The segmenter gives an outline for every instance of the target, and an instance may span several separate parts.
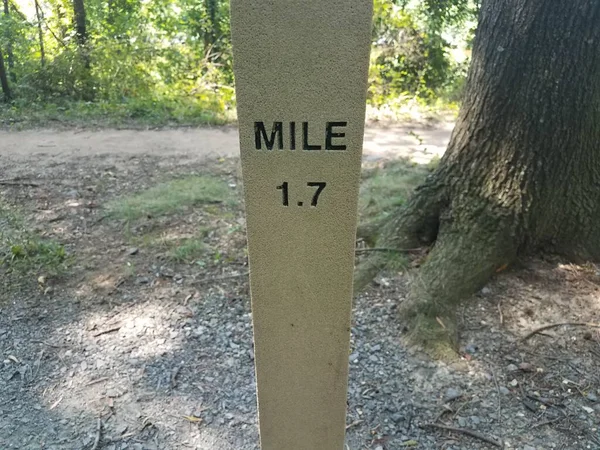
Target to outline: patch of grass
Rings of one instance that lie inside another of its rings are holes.
[[[209,234],[214,230],[208,227],[200,227],[196,233],[181,235],[177,230],[163,231],[144,234],[140,236],[132,237],[131,241],[132,245],[161,251],[170,260],[177,263],[190,264],[199,263],[201,259],[208,256],[211,250],[209,246],[206,242]]]
[[[205,256],[209,249],[205,242],[206,239],[211,229],[206,228],[201,228],[199,232],[196,235],[177,240],[176,242],[170,243],[170,248],[167,254],[170,259],[179,263],[186,263],[191,264],[197,262],[201,257]]]
[[[203,255],[206,250],[206,245],[201,240],[194,238],[185,239],[185,240],[168,252],[169,257],[176,262],[183,263],[191,263]]]
[[[197,205],[204,204],[224,203],[231,205],[235,203],[233,192],[226,182],[215,177],[204,175],[198,175],[175,180],[157,185],[143,192],[115,200],[108,204],[108,214],[110,218],[132,221],[145,217],[151,217],[171,215]]]
[[[25,275],[31,272],[41,272],[53,276],[59,275],[67,269],[69,259],[64,246],[53,240],[44,239],[26,227],[25,222],[17,210],[2,203],[0,198],[0,266],[4,266],[9,272]]]
[[[393,252],[384,253],[386,261],[386,268],[391,271],[396,271],[396,272],[405,270],[408,266],[410,261],[405,253]]]
[[[16,101],[9,107],[0,109],[0,126],[6,126],[15,129],[24,129],[42,126],[60,126],[137,128],[179,126],[222,125],[230,122],[235,119],[233,105],[224,105],[218,97],[205,97],[199,98],[184,97],[180,98],[130,99],[119,102],[100,101],[92,102],[61,100],[55,103],[49,102],[34,102]]]
[[[432,169],[403,159],[388,163],[384,166],[368,170],[363,173],[363,179],[360,190],[359,205],[359,215],[362,222],[379,221],[394,211],[395,207],[404,204],[414,189],[423,182],[425,178]]]
[[[379,104],[372,102],[369,103],[366,110],[367,120],[382,122],[404,122],[408,121],[425,122],[435,122],[451,120],[455,120],[459,112],[460,104],[457,100],[448,96],[441,96],[431,100],[426,100],[408,96],[398,96],[400,97],[388,98]]]

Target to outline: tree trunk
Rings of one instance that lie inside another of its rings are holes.
[[[456,342],[454,306],[480,288],[494,273],[504,269],[520,254],[544,250],[578,260],[600,258],[600,126],[600,3],[596,0],[576,0],[549,2],[542,0],[483,0],[464,101],[446,153],[438,168],[416,192],[411,200],[382,227],[378,246],[402,248],[429,246],[430,251],[421,268],[412,278],[410,298],[400,308],[413,330],[413,339],[433,350],[443,342]],[[359,266],[356,287],[366,284],[385,264],[384,256],[376,255]]]
[[[16,74],[14,68],[13,40],[12,32],[10,28],[8,28],[7,33],[5,37],[6,41],[6,48],[8,67],[8,73],[10,78],[13,83],[16,83]],[[9,4],[8,0],[3,0],[4,15],[8,19],[10,15],[10,11]]]
[[[204,33],[204,46],[205,56],[211,61],[219,61],[221,56],[218,41],[221,35],[220,24],[218,15],[219,5],[219,0],[205,0],[206,11],[208,18],[208,25]]]
[[[75,34],[77,42],[80,47],[84,47],[86,45],[88,37],[87,34],[87,27],[86,12],[85,7],[84,0],[73,0]]]
[[[85,7],[84,0],[73,0],[75,34],[77,43],[79,47],[81,56],[83,60],[85,69],[90,69],[90,60],[87,45],[88,40],[86,11]]]
[[[0,83],[4,97],[4,100],[7,102],[11,100],[12,98],[5,67],[4,62],[4,57],[0,48]]]
[[[43,28],[42,30],[43,14],[41,8],[40,8],[38,0],[35,0],[35,8],[37,21],[38,31],[38,35],[40,50],[40,58],[41,66],[44,67],[45,65],[45,51],[43,37]]]

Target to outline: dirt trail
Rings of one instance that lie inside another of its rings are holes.
[[[170,180],[207,173],[222,180],[238,197],[241,182],[236,158],[239,144],[235,127],[151,131],[115,130],[36,130],[0,133],[0,196],[22,214],[26,226],[42,237],[64,244],[71,259],[66,276],[47,277],[40,267],[15,278],[0,268],[0,450],[258,450],[256,398],[243,208],[236,202],[201,204],[163,216],[148,215],[130,223],[105,215],[108,203]],[[431,360],[403,345],[404,324],[398,320],[397,308],[407,295],[407,276],[394,270],[382,274],[354,301],[348,397],[347,450],[396,450],[402,448],[461,450],[501,448],[516,450],[600,449],[600,333],[596,328],[557,326],[524,340],[533,329],[563,322],[600,323],[600,266],[566,264],[550,259],[524,261],[502,272],[459,310],[461,330],[459,354],[452,364]],[[405,157],[424,164],[444,152],[453,124],[440,123],[430,127],[420,125],[368,126],[365,136],[365,162]],[[180,261],[170,256],[171,249],[201,235],[200,254]],[[0,241],[7,222],[0,220]]]
[[[195,159],[216,156],[220,157],[237,156],[239,149],[237,128],[232,127],[211,127],[213,128],[149,130],[116,130],[112,129],[92,130],[30,130],[17,132],[0,131],[0,156],[15,159],[29,158],[33,156],[51,157],[55,162],[81,157],[101,155],[121,155],[183,156],[187,159]],[[434,157],[444,153],[454,123],[442,122],[431,126],[420,125],[368,126],[365,135],[364,155],[368,159],[408,157],[419,163],[427,163]]]

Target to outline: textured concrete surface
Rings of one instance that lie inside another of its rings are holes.
[[[354,249],[358,187],[361,164],[371,27],[372,2],[368,0],[253,1],[232,0],[232,31],[242,166],[245,189],[261,444],[263,450],[341,450],[344,444]]]

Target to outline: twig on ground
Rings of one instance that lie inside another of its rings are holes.
[[[462,428],[459,428],[431,423],[427,423],[422,425],[422,427],[430,427],[458,433],[461,433],[488,443],[497,447],[504,448],[504,443],[492,437],[490,437],[476,431]]]
[[[97,450],[99,447],[100,442],[102,433],[102,423],[101,419],[97,419],[97,428],[96,435],[93,446],[90,450]]]
[[[562,417],[558,417],[558,418],[550,420],[548,420],[534,424],[529,427],[531,429],[539,427],[546,425],[550,425],[560,421],[561,419],[562,421]]]
[[[40,185],[41,184],[31,182],[21,181],[14,179],[13,180],[3,179],[4,180],[0,180],[0,185],[11,186],[22,186],[35,187],[39,187]]]
[[[178,366],[174,369],[173,369],[170,375],[170,385],[171,389],[174,389],[176,386],[177,382],[176,380],[178,375],[181,370],[182,366]]]
[[[109,377],[104,377],[93,380],[92,380],[85,385],[87,388],[87,386],[91,386],[102,382],[110,380],[109,379]]]
[[[105,220],[107,217],[108,219],[108,215],[107,215],[100,216],[100,217],[94,221],[90,223],[90,226],[93,226],[98,224]]]
[[[536,401],[548,407],[564,406],[564,404],[558,404],[549,399],[546,399],[541,397],[537,395],[529,394],[525,394],[526,398],[530,399],[531,400]]]
[[[433,422],[433,423],[437,423],[445,414],[449,413],[453,413],[454,411],[451,407],[446,404],[443,404],[442,406],[442,410],[436,417]]]
[[[32,376],[32,381],[36,379],[39,373],[41,365],[41,362],[43,358],[45,352],[43,348],[34,364],[35,369],[35,373]]]
[[[106,334],[108,334],[120,330],[121,326],[120,325],[101,331],[100,331],[94,334],[93,336],[96,337]]]
[[[59,405],[63,398],[64,397],[60,396],[50,407],[49,410],[53,410],[54,409]]]
[[[349,424],[347,424],[345,429],[348,430],[353,427],[358,425],[364,422],[363,420],[356,420]]]
[[[209,277],[193,281],[191,285],[200,284],[206,282],[220,281],[229,279],[240,278],[245,277],[249,275],[249,271],[248,271],[238,274],[229,275],[218,277]]]
[[[579,322],[565,322],[561,323],[557,323],[543,326],[534,330],[521,339],[525,341],[537,334],[549,329],[558,327],[563,326],[581,326],[595,328],[600,328],[600,324],[595,323]]]
[[[453,419],[456,419],[457,416],[464,407],[470,404],[470,401],[467,401],[463,403],[454,411]]]
[[[401,249],[389,248],[359,248],[355,249],[356,254],[357,253],[381,252],[398,253],[407,253],[414,252],[422,250],[421,248]]]
[[[497,400],[497,420],[500,425],[501,423],[501,399],[502,393],[501,395],[499,384],[494,370],[492,369],[491,369],[494,382],[496,389],[498,402]]]
[[[504,321],[504,319],[502,309],[502,301],[500,300],[497,305],[497,307],[499,314],[500,324],[503,325]]]

